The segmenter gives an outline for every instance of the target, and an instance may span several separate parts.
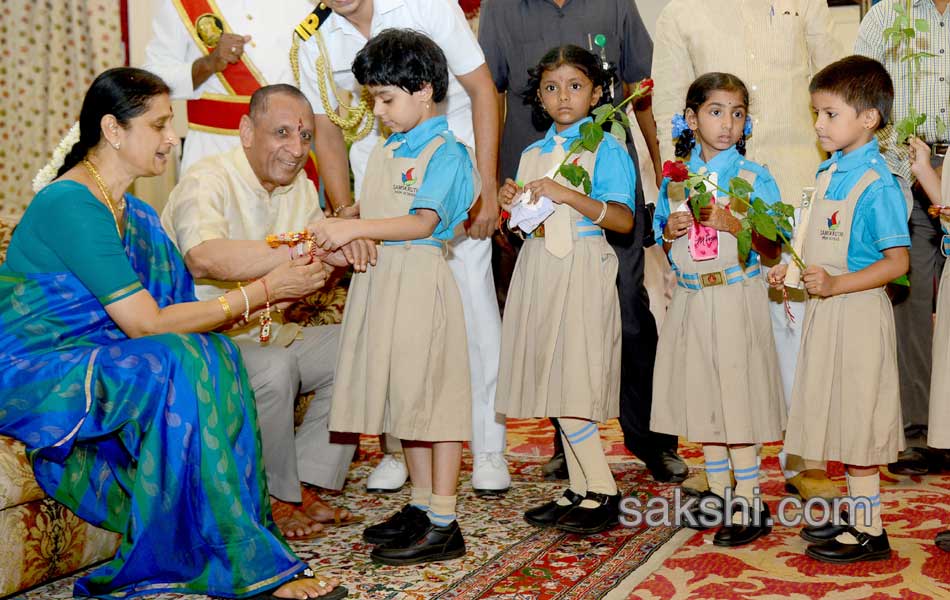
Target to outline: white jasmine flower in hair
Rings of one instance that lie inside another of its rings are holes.
[[[50,161],[37,172],[32,182],[32,188],[34,193],[38,192],[51,182],[55,178],[59,168],[63,165],[66,156],[72,148],[78,142],[80,135],[80,128],[78,120],[72,125],[70,129],[54,150]]]

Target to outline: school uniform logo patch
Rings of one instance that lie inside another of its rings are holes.
[[[838,217],[839,211],[835,211],[827,221],[828,229],[832,231],[836,231],[839,226]]]
[[[399,195],[415,197],[417,190],[414,186],[418,183],[418,179],[414,173],[415,167],[410,167],[404,172],[400,172],[400,181],[393,184],[393,193]]]
[[[844,233],[841,229],[841,223],[839,219],[839,211],[835,211],[830,217],[826,218],[826,227],[820,228],[819,231],[819,238],[825,241],[839,241],[843,239]]]

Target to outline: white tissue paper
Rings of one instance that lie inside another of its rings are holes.
[[[512,229],[518,226],[524,233],[531,233],[545,220],[555,211],[555,204],[547,197],[542,195],[536,203],[530,203],[531,195],[530,191],[524,191],[515,200],[512,205],[509,224]]]

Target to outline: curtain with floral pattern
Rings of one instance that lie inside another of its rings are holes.
[[[0,217],[16,218],[24,211],[32,196],[31,183],[34,175],[49,159],[52,151],[78,116],[84,93],[96,75],[105,69],[123,65],[125,56],[121,36],[120,3],[114,0],[5,0],[0,5],[0,35],[4,39],[0,49]]]

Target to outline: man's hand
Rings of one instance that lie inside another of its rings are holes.
[[[352,265],[355,272],[365,272],[369,266],[375,266],[377,259],[377,250],[376,245],[373,241],[365,239],[357,239],[345,245],[340,250],[344,253],[346,264],[342,266]]]
[[[351,219],[328,218],[313,222],[307,227],[313,235],[318,247],[330,251],[334,251],[351,242],[356,236],[356,227],[359,221]]]
[[[733,235],[737,235],[741,229],[741,225],[738,219],[728,211],[717,204],[710,204],[700,209],[700,224],[711,227],[719,231],[727,232]]]
[[[499,211],[497,201],[496,192],[493,190],[483,189],[481,195],[476,203],[469,212],[469,217],[467,229],[469,237],[475,239],[485,239],[490,237],[498,226],[498,215]]]
[[[813,296],[824,297],[835,295],[834,286],[837,277],[831,275],[822,267],[815,265],[811,265],[802,273],[802,280],[808,293]]]
[[[243,54],[245,44],[251,41],[251,35],[241,35],[233,33],[223,33],[218,43],[208,56],[208,57],[215,72],[223,71],[229,65],[238,62]]]

